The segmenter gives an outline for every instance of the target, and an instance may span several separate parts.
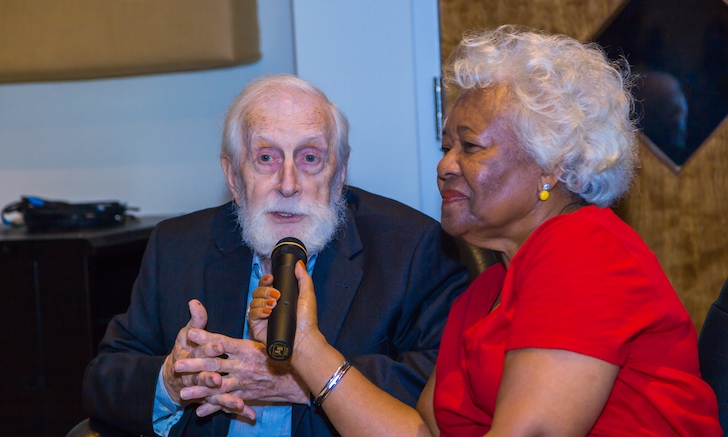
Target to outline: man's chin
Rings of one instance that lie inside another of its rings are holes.
[[[271,240],[275,239],[274,245],[283,238],[291,237],[296,238],[300,240],[303,238],[302,225],[300,222],[295,224],[287,225],[277,224],[271,227],[270,238]]]
[[[269,226],[263,233],[255,236],[251,235],[244,239],[247,245],[249,246],[259,255],[263,257],[269,257],[274,247],[281,239],[291,237],[296,238],[306,244],[305,239],[301,232],[300,228],[275,226]]]

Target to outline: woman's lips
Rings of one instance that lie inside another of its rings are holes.
[[[455,202],[468,199],[466,195],[456,190],[446,190],[441,193],[442,199],[443,204]]]

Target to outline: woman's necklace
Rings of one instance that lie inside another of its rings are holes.
[[[577,200],[579,201],[572,202],[568,204],[563,207],[559,214],[566,214],[574,212],[582,207],[588,205],[581,199]]]

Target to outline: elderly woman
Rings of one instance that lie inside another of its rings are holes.
[[[438,183],[442,196],[442,221],[444,229],[476,246],[501,252],[503,261],[483,272],[454,304],[443,337],[437,367],[415,409],[400,403],[368,382],[324,339],[317,326],[315,297],[310,279],[300,264],[296,270],[301,290],[296,341],[291,362],[315,396],[314,408],[321,406],[339,432],[345,435],[390,435],[509,436],[552,435],[721,436],[715,396],[699,374],[696,333],[691,321],[655,257],[638,235],[608,208],[628,190],[636,159],[635,129],[631,119],[632,101],[626,72],[609,62],[599,48],[570,39],[505,26],[465,37],[456,53],[452,80],[463,90],[447,119],[444,130],[443,157],[438,166]],[[278,296],[270,277],[264,277],[251,305],[252,327],[258,339],[265,340],[266,319]]]

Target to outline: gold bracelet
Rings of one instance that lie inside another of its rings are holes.
[[[322,389],[318,395],[313,401],[313,405],[320,407],[324,400],[327,398],[331,391],[337,384],[347,371],[350,369],[351,365],[346,359],[343,364],[338,368],[329,380]]]

